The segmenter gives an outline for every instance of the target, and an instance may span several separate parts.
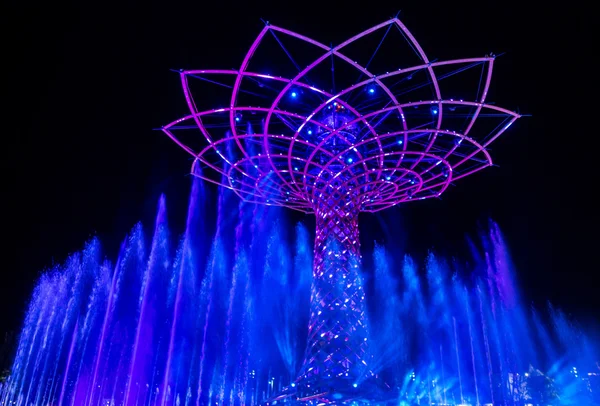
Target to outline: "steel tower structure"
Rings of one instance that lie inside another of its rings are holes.
[[[493,164],[486,148],[521,116],[517,113],[486,102],[495,56],[438,61],[430,60],[400,19],[393,18],[358,34],[336,46],[330,46],[283,28],[266,23],[237,70],[183,70],[179,72],[189,114],[163,127],[163,131],[194,158],[194,175],[232,190],[245,201],[285,207],[316,215],[316,232],[308,341],[303,365],[293,389],[288,387],[278,399],[293,398],[300,401],[323,400],[338,403],[374,398],[363,390],[357,396],[358,386],[367,385],[374,372],[371,368],[365,298],[360,272],[359,212],[375,212],[405,202],[439,197],[453,182]],[[214,86],[201,92],[196,86]],[[284,51],[277,56],[275,49]]]

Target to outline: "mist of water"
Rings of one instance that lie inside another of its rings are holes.
[[[203,218],[205,199],[202,183],[193,183],[186,230],[179,240],[168,232],[166,198],[160,198],[155,224],[150,231],[137,224],[125,239],[115,263],[105,262],[100,242],[95,238],[62,265],[44,274],[37,283],[25,318],[10,376],[0,387],[0,404],[92,406],[109,405],[161,406],[174,405],[257,405],[292,382],[301,366],[307,331],[312,265],[312,234],[300,223],[289,233],[283,210],[241,203],[227,190],[219,191],[217,219]],[[560,311],[551,307],[534,311],[519,296],[508,251],[498,227],[492,224],[467,267],[432,254],[420,265],[409,256],[394,255],[381,246],[374,247],[372,269],[365,269],[373,353],[372,369],[398,397],[394,404],[508,405],[537,404],[592,404],[599,375],[597,346]],[[213,236],[202,232],[211,221],[217,225]]]

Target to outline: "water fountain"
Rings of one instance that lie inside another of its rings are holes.
[[[40,277],[28,309],[11,373],[0,388],[0,405],[140,405],[259,405],[292,384],[300,368],[308,332],[310,288],[312,280],[312,243],[309,231],[299,223],[290,239],[282,209],[242,203],[228,190],[219,191],[218,227],[214,236],[197,233],[209,220],[203,216],[202,183],[196,179],[189,209],[188,229],[181,239],[171,235],[167,224],[165,199],[161,199],[155,225],[148,236],[139,224],[127,235],[115,264],[104,261],[100,242],[94,238],[82,251]],[[393,255],[380,245],[372,252],[373,266],[364,270],[372,341],[371,369],[397,393],[393,404],[507,405],[542,404],[594,404],[590,397],[599,390],[598,346],[562,313],[552,307],[535,310],[522,301],[514,281],[509,255],[498,228],[492,224],[473,253],[469,267],[430,254],[425,263],[417,263],[409,256]]]
[[[452,182],[492,165],[486,147],[513,124],[519,115],[486,102],[495,56],[430,62],[403,23],[393,18],[333,48],[268,23],[252,46],[240,70],[180,71],[180,75],[191,114],[162,129],[195,158],[187,228],[175,248],[167,224],[165,198],[161,199],[151,241],[138,224],[123,243],[115,264],[104,261],[99,241],[91,240],[83,251],[40,278],[26,315],[10,377],[0,386],[0,405],[162,405],[390,404],[465,405],[591,404],[598,391],[597,346],[555,309],[534,312],[520,300],[500,230],[493,224],[474,252],[471,268],[430,255],[425,264],[417,264],[409,256],[396,258],[380,246],[373,251],[373,269],[361,269],[357,213],[374,212],[401,203],[439,196]],[[394,59],[398,52],[379,60],[376,52],[361,60],[364,39],[375,33],[384,33],[375,50],[386,50],[386,39],[394,33],[407,39],[416,55],[416,64]],[[210,221],[202,179],[225,186],[219,189],[214,235],[202,231]],[[316,214],[315,242],[302,224],[292,228],[279,206]],[[260,56],[276,59],[273,48],[260,49],[269,37],[290,59],[290,70],[276,63],[281,75],[265,71]],[[225,96],[212,90],[210,100],[192,97],[199,83],[226,89]],[[288,47],[308,45],[298,57],[291,58]],[[464,85],[474,70],[478,88]],[[323,86],[324,66],[332,82]],[[452,92],[455,98],[443,99],[442,89]],[[381,70],[397,62],[392,71]]]

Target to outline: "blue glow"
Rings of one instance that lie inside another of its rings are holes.
[[[433,115],[437,115],[438,113],[438,109],[437,107],[433,107],[432,106],[431,111]]]
[[[238,116],[236,116],[235,119],[236,122],[238,122],[242,119]]]
[[[391,176],[387,176],[386,179],[386,180],[390,181],[388,180],[391,180]]]
[[[295,98],[297,97],[297,93],[296,92],[292,92],[291,95],[294,99]]]
[[[309,130],[307,131],[308,135],[312,135],[312,130]]]
[[[353,161],[353,159],[352,158],[348,158],[347,161],[348,163],[352,163]]]
[[[403,144],[403,140],[398,140],[398,144],[401,145]]]
[[[373,88],[369,88],[368,91],[370,94],[374,94],[375,93],[375,89]]]
[[[226,232],[211,235],[197,231],[206,219],[208,201],[202,181],[194,181],[186,231],[178,250],[171,251],[174,236],[168,230],[165,198],[161,198],[154,226],[147,235],[139,224],[128,234],[113,265],[107,263],[100,242],[95,238],[81,251],[39,278],[24,321],[8,385],[0,385],[0,405],[166,405],[206,405],[233,406],[243,404],[230,399],[254,399],[243,406],[273,405],[279,383],[295,396],[300,392],[313,396],[321,387],[318,374],[313,381],[291,381],[288,370],[297,368],[298,356],[305,346],[313,270],[313,244],[310,231],[298,224],[292,237],[280,220],[281,210],[257,210],[250,205],[240,205],[235,195],[221,189],[218,201],[223,214],[213,221],[236,230],[235,236]],[[520,374],[524,390],[544,373],[562,404],[591,405],[589,397],[596,394],[598,342],[580,331],[565,314],[552,307],[535,312],[520,296],[506,245],[498,228],[494,225],[472,246],[474,258],[490,258],[472,265],[430,254],[423,264],[383,246],[374,247],[369,265],[363,265],[370,276],[369,295],[359,296],[375,309],[369,317],[368,341],[379,372],[395,374],[408,405],[424,404],[431,388],[432,403],[456,406],[462,397],[467,405],[499,403],[486,377],[493,376],[507,389],[510,377]],[[362,377],[341,368],[339,378],[348,372],[344,385],[329,392],[347,406],[346,398],[363,396]],[[531,400],[518,399],[515,404],[545,404],[534,389]],[[338,308],[324,310],[323,317],[334,317],[348,302],[340,299]],[[476,278],[460,278],[454,273],[457,266]],[[318,331],[333,342],[338,333]],[[45,382],[56,375],[52,391]],[[488,364],[489,354],[499,355]],[[279,399],[277,405],[292,405]],[[443,390],[450,402],[443,401]],[[233,219],[228,214],[239,211]]]

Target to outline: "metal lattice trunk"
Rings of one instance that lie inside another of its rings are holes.
[[[352,208],[343,213],[324,204],[316,210],[316,234],[314,256],[314,276],[312,288],[308,339],[302,371],[300,375],[301,380],[340,378],[355,382],[368,374],[368,335],[365,296],[360,271],[360,245],[358,235],[358,210]]]

